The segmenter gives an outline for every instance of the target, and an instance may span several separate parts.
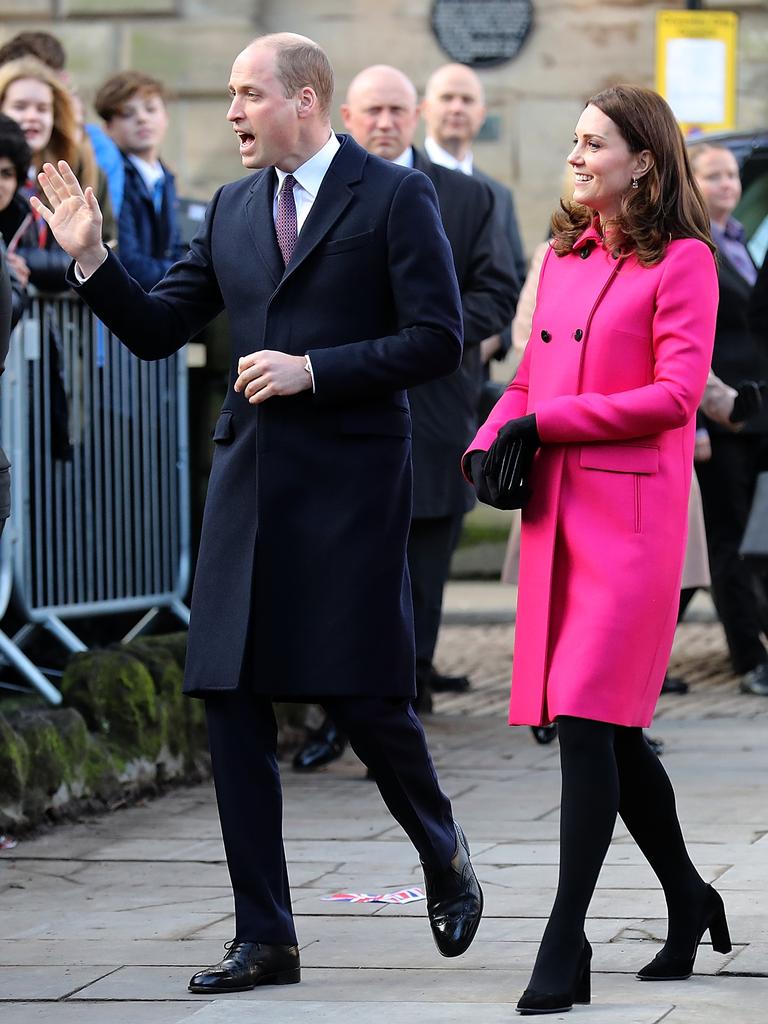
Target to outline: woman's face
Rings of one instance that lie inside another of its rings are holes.
[[[40,153],[49,143],[53,129],[54,117],[53,91],[47,83],[34,78],[22,78],[14,81],[8,86],[2,101],[2,112],[17,121],[24,132],[26,140],[34,155]]]
[[[574,147],[567,159],[573,173],[573,200],[592,209],[604,219],[610,219],[618,214],[622,197],[632,186],[633,176],[640,175],[647,166],[647,159],[641,154],[632,153],[615,123],[597,107],[589,104],[582,113],[574,132]]]
[[[699,154],[694,163],[694,175],[701,191],[711,218],[714,222],[724,224],[732,214],[741,196],[741,185],[738,165],[734,156],[730,151],[723,149],[711,149]]]
[[[6,156],[0,156],[0,213],[8,207],[18,187],[18,182],[15,167],[11,160]]]

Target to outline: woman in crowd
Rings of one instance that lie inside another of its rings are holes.
[[[557,893],[528,987],[517,1005],[521,1014],[557,1013],[590,999],[591,948],[584,932],[586,915],[619,813],[660,880],[667,900],[669,923],[665,947],[638,974],[646,981],[689,977],[702,934],[709,928],[716,950],[730,950],[722,899],[699,875],[686,850],[669,778],[644,738],[661,687],[675,629],[688,512],[696,413],[710,366],[717,301],[717,278],[707,213],[691,173],[680,132],[669,107],[655,92],[621,85],[594,95],[578,120],[570,162],[575,195],[553,218],[553,240],[543,262],[530,340],[516,376],[465,454],[464,467],[482,500],[498,501],[504,457],[518,443],[535,453],[531,475],[532,492],[524,508],[510,723],[535,726],[558,721],[562,774],[560,871]]]
[[[18,186],[28,195],[37,194],[35,175],[45,161],[65,160],[81,174],[83,180],[96,190],[99,183],[95,162],[83,140],[72,96],[53,71],[33,57],[26,57],[0,65],[0,112],[11,118],[20,125],[31,151],[31,164]],[[61,291],[66,287],[64,276],[70,261],[59,247],[42,219],[33,215],[27,206],[30,219],[25,227],[26,237],[16,246],[19,259],[27,260],[26,250],[32,248],[44,254],[36,256],[37,272],[31,282],[42,291]],[[114,217],[108,204],[104,230],[105,243],[112,244],[115,237]]]
[[[768,409],[763,409],[735,432],[704,416],[703,424],[709,436],[709,458],[696,464],[703,499],[714,600],[724,629],[733,667],[741,677],[741,691],[768,697],[768,653],[760,634],[766,624],[761,618],[753,572],[738,552],[751,508],[757,475],[764,468],[765,444],[768,439]],[[712,234],[718,248],[719,301],[712,369],[726,384],[735,387],[747,379],[768,381],[768,357],[765,346],[751,333],[747,314],[750,297],[758,272],[745,245],[743,228],[732,216],[741,195],[739,171],[734,155],[727,149],[700,144],[689,150],[690,161],[710,217]]]

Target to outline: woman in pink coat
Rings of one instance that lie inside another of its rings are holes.
[[[482,500],[498,500],[500,466],[516,441],[536,451],[530,475],[531,494],[523,510],[519,592],[509,723],[535,726],[558,721],[562,772],[560,872],[557,895],[528,986],[517,1007],[524,1014],[560,1012],[589,999],[590,946],[584,933],[585,918],[618,812],[658,876],[667,897],[669,925],[665,948],[638,975],[647,980],[689,977],[701,935],[710,928],[716,950],[730,950],[722,900],[702,879],[687,855],[669,779],[641,733],[650,722],[668,662],[676,620],[687,525],[696,414],[710,367],[718,290],[708,216],[690,170],[679,129],[667,104],[651,90],[619,85],[592,97],[579,119],[569,161],[574,177],[574,200],[553,217],[553,242],[543,262],[530,340],[516,376],[467,451],[463,465]]]

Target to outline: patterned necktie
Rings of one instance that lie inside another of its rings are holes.
[[[275,225],[278,244],[286,266],[290,260],[297,241],[297,217],[295,201],[293,191],[296,181],[292,174],[287,174],[278,195],[277,210]]]

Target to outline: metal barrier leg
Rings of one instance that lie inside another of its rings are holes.
[[[184,603],[177,599],[174,599],[169,606],[169,608],[180,620],[185,626],[189,626],[190,620],[190,610]]]
[[[160,611],[160,607],[153,607],[141,618],[123,638],[121,643],[126,644],[130,642],[142,634],[148,627]]]
[[[62,701],[62,696],[58,691],[26,656],[21,651],[6,634],[0,631],[0,651],[8,662],[16,668],[41,695],[53,705],[59,705]]]
[[[59,619],[54,616],[49,616],[40,623],[40,624],[56,637],[62,644],[65,648],[74,653],[84,652],[88,650],[87,646]]]

